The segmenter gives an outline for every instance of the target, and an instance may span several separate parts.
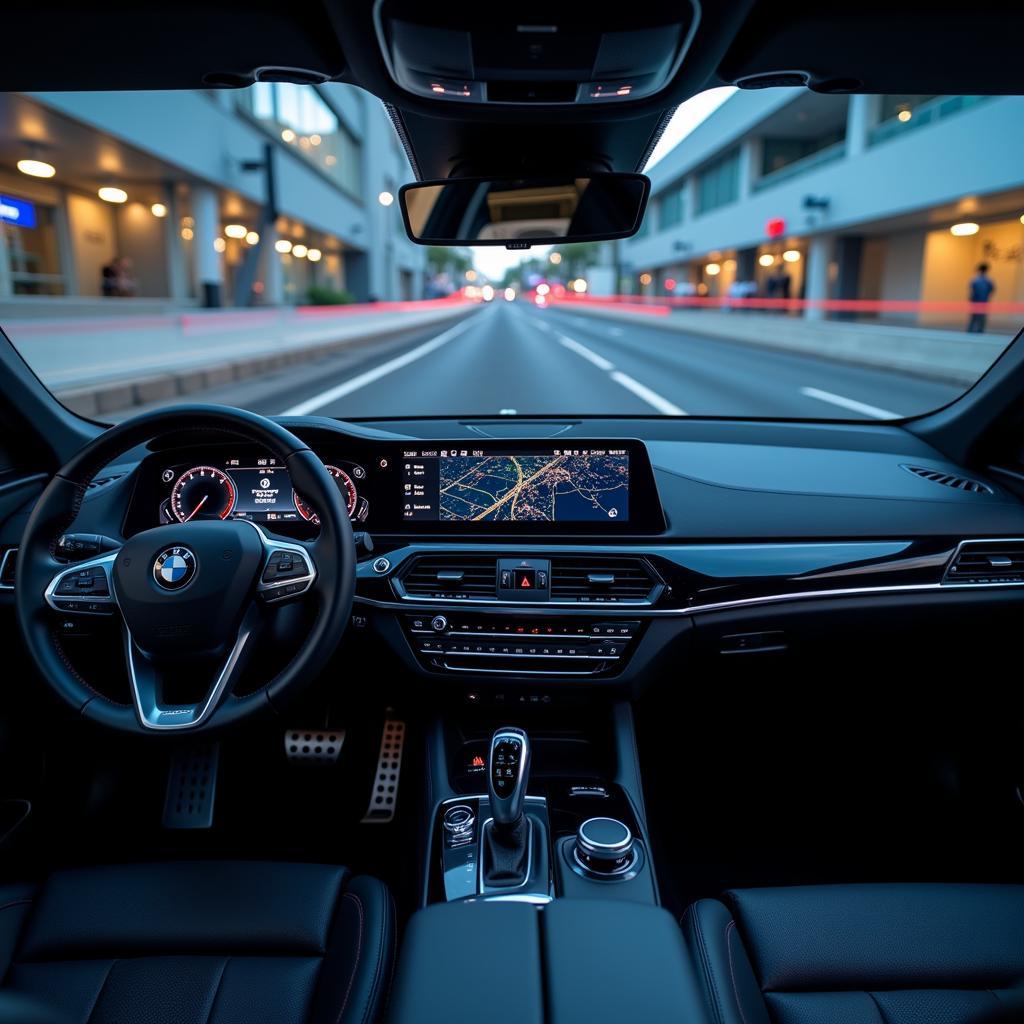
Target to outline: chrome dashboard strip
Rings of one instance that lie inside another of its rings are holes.
[[[643,618],[656,617],[683,617],[700,613],[791,601],[821,598],[888,594],[908,592],[932,592],[956,590],[989,590],[1024,587],[1022,583],[966,584],[932,583],[848,588],[775,594],[669,609],[629,607],[630,614]],[[495,604],[486,602],[487,610],[501,610],[519,614],[534,613],[553,607],[550,603]],[[410,605],[405,601],[386,602],[357,595],[354,602],[374,607],[398,611],[408,611]],[[595,603],[573,605],[578,613],[592,615],[596,613],[615,616],[615,609],[624,606],[618,603],[604,605]],[[438,600],[435,607],[446,611],[478,607],[485,602]],[[556,606],[559,613],[564,614],[566,605]]]

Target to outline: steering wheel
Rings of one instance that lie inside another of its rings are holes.
[[[292,433],[265,417],[235,408],[197,405],[165,408],[118,423],[89,443],[56,474],[38,500],[26,526],[16,564],[16,601],[21,631],[40,672],[58,696],[85,717],[117,730],[135,733],[211,730],[270,712],[314,678],[334,650],[348,622],[355,588],[356,553],[349,518],[336,483],[318,457]],[[57,541],[77,516],[88,483],[101,468],[138,445],[167,433],[213,429],[260,445],[285,464],[294,487],[319,514],[319,536],[309,543],[279,538],[250,521],[212,519],[160,526],[123,539],[118,548],[70,565],[56,560]],[[74,669],[57,637],[56,616],[120,614],[132,704],[120,704],[93,689]],[[299,600],[316,602],[316,617],[300,651],[277,675],[254,692],[239,697],[233,693],[257,636],[279,605]],[[205,696],[193,704],[167,703],[167,690],[197,679],[208,679]]]

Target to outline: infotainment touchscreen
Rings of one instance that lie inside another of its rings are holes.
[[[412,449],[401,452],[402,518],[407,521],[534,523],[568,524],[629,522],[630,514],[630,451],[623,447],[555,447],[502,449],[468,446]]]

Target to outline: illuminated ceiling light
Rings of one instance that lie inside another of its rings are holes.
[[[305,258],[309,251],[306,245],[300,243],[293,246],[291,250],[293,256],[297,258]]]
[[[309,137],[309,141],[312,146],[319,146],[322,141],[322,136],[316,133],[314,133]]]
[[[189,227],[184,227],[181,231],[181,236],[183,240],[189,241],[193,239],[194,235],[193,229]]]
[[[326,154],[324,161],[327,166],[333,166],[337,163],[337,158],[332,154]]]
[[[735,259],[726,259],[722,264],[723,270],[731,272],[736,270],[737,263]]]
[[[913,117],[912,111],[908,108],[903,108],[898,111],[897,118],[900,122],[905,123],[909,122]]]
[[[791,263],[799,262],[801,258],[801,253],[797,250],[791,249],[783,252],[782,257],[784,261]]]
[[[186,216],[182,218],[182,226],[187,227],[194,228],[195,225],[194,218],[190,216]]]
[[[317,262],[321,260],[322,256],[322,250],[315,248],[309,248],[307,251],[306,258],[312,262]]]
[[[117,204],[125,203],[128,197],[126,191],[120,188],[110,186],[100,187],[97,194],[99,198],[104,201]]]
[[[378,201],[382,206],[387,207],[391,206],[394,201],[394,195],[389,191],[380,191],[378,197]]]
[[[54,176],[56,171],[54,166],[44,161],[35,159],[22,159],[17,162],[16,166],[19,171],[29,176],[41,178],[49,178]]]
[[[775,261],[774,255],[766,253],[757,258],[759,265],[763,267],[769,267],[774,265]]]
[[[260,235],[255,231],[248,231],[245,236],[245,241],[250,245],[255,245],[259,243],[260,239]]]
[[[222,238],[219,237],[214,239],[213,244],[214,249],[219,253],[223,253],[226,249],[226,241]]]
[[[710,276],[716,276],[720,274],[722,269],[720,263],[708,263],[705,267],[705,272]]]
[[[465,279],[471,282],[476,281],[478,275],[476,271],[472,269],[470,269],[465,272]]]
[[[275,242],[275,250],[279,253],[286,254],[292,251],[292,241],[285,239],[280,239]]]
[[[978,233],[980,229],[978,224],[973,222],[964,222],[955,224],[950,227],[950,233],[957,237],[971,236]]]
[[[162,218],[166,217],[168,211],[166,205],[162,203],[153,203],[150,208],[153,217]]]
[[[584,279],[580,278],[574,281],[572,285],[572,290],[577,293],[581,294],[587,292],[587,283]]]
[[[536,288],[536,294],[539,296],[545,296],[549,293],[550,289],[549,285],[545,283],[539,283]]]
[[[549,261],[554,265],[560,264],[562,260],[562,256],[559,252],[555,251],[550,253],[549,257]]]
[[[291,128],[287,128],[281,131],[281,139],[287,143],[294,143],[296,138],[296,134]]]
[[[645,286],[650,285],[653,279],[650,273],[645,272],[640,275],[639,279],[640,285]]]
[[[248,230],[243,224],[229,224],[224,227],[224,235],[230,238],[241,239],[246,237]]]

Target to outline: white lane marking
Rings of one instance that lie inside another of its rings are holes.
[[[471,314],[467,319],[427,342],[406,353],[333,387],[291,407],[279,415],[296,416],[306,415],[379,379],[419,359],[446,344],[473,324],[475,319]]]
[[[573,351],[603,371],[610,371],[614,369],[614,364],[585,346],[571,338],[564,335],[559,335],[559,341],[561,345]]]
[[[674,404],[628,375],[616,370],[610,374],[612,380],[624,387],[663,414],[674,416],[683,416],[687,415],[684,410]]]
[[[903,418],[903,414],[861,402],[830,392],[811,387],[801,387],[800,393],[808,397],[840,407],[873,418],[885,420]]]

